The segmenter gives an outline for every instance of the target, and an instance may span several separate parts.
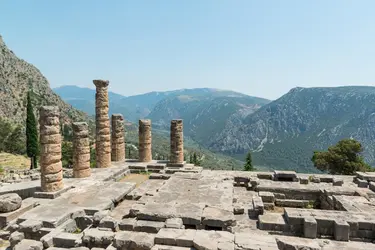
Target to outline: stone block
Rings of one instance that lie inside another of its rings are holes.
[[[317,222],[314,218],[314,217],[309,216],[304,218],[304,237],[306,238],[315,239],[317,236]]]
[[[136,218],[126,218],[122,220],[119,224],[119,229],[123,231],[133,231],[137,221]]]
[[[261,191],[260,190],[259,195],[264,203],[266,202],[269,203],[273,203],[275,201],[275,197],[273,193],[271,192]]]
[[[363,188],[368,188],[369,183],[368,182],[367,180],[362,180],[357,178],[356,182],[358,187]]]
[[[107,216],[105,217],[101,220],[99,224],[99,228],[106,228],[110,229],[114,231],[116,231],[118,226],[118,222],[114,218],[110,216]]]
[[[98,226],[101,220],[107,216],[109,215],[110,211],[108,210],[102,210],[104,211],[99,211],[95,213],[94,212],[93,219],[93,224],[96,226]]]
[[[14,193],[7,193],[9,194],[0,195],[0,213],[6,213],[14,211],[20,208],[22,203],[22,199],[18,194]]]
[[[14,232],[10,235],[9,240],[11,247],[13,247],[26,238],[25,237],[25,236],[23,232],[19,232],[17,231],[15,232]]]
[[[309,205],[309,201],[305,200],[301,200],[283,199],[276,199],[275,204],[278,206],[285,207],[300,208],[304,208],[308,206]]]
[[[343,184],[343,179],[334,177],[333,180],[333,186],[342,186]]]
[[[264,205],[264,209],[267,210],[273,210],[275,206],[275,204],[273,203],[269,203],[265,202],[263,203]]]
[[[188,230],[181,229],[163,228],[156,234],[155,239],[155,244],[169,245],[173,246],[188,247],[193,247],[194,243],[194,238],[196,234],[197,230],[186,229]]]
[[[281,171],[275,170],[274,173],[274,180],[277,181],[288,181],[292,182],[297,180],[298,181],[297,175],[295,171]]]
[[[350,228],[349,224],[345,221],[341,220],[335,220],[334,225],[334,236],[335,240],[342,241],[349,241]]]
[[[234,205],[233,209],[233,213],[236,215],[240,214],[244,214],[245,210],[245,209],[244,207],[237,204],[238,205]]]
[[[164,222],[156,221],[137,220],[135,225],[134,227],[134,231],[141,232],[149,233],[153,233],[155,234],[162,228],[164,228],[165,224]]]
[[[149,234],[142,232],[136,232],[124,231],[122,232],[118,232],[115,237],[113,246],[117,248],[117,249],[142,250],[149,250],[154,246],[155,236],[154,234]]]
[[[280,236],[276,238],[277,248],[274,249],[289,250],[320,250],[322,249],[318,242],[310,239],[299,238],[295,237],[293,238]]]
[[[103,247],[105,248],[109,246],[112,242],[115,236],[115,233],[110,231],[106,231],[100,230],[96,228],[91,228],[83,231],[83,233],[82,242],[87,246],[91,248],[96,247]]]
[[[43,244],[39,241],[24,239],[16,245],[14,246],[13,250],[43,250]]]
[[[287,225],[282,215],[281,214],[273,213],[266,213],[268,214],[259,215],[259,229],[263,230],[272,231],[286,231]]]
[[[167,219],[165,223],[165,227],[167,228],[171,228],[180,229],[184,228],[183,222],[181,218],[169,218],[171,219]]]
[[[221,209],[214,207],[205,207],[203,211],[202,220],[202,224],[205,226],[224,229],[224,230],[231,226],[235,225],[235,219],[233,213],[226,210]]]
[[[271,172],[266,172],[262,173],[257,173],[257,178],[260,179],[273,180],[274,176],[275,175]]]
[[[300,184],[304,184],[305,185],[309,183],[309,178],[307,177],[300,177],[299,180],[300,180]]]
[[[38,231],[42,228],[43,224],[42,221],[33,220],[29,219],[31,220],[26,220],[19,224],[19,229],[17,229],[21,232],[25,232],[34,233]]]
[[[78,234],[69,233],[63,232],[60,233],[53,237],[53,245],[57,247],[71,248],[80,246],[82,243],[82,233]]]
[[[255,211],[259,213],[257,214],[263,214],[264,212],[264,205],[262,199],[258,196],[254,196],[252,200],[253,206]]]

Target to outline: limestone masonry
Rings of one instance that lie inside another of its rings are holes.
[[[173,163],[183,163],[184,161],[184,157],[183,136],[183,121],[181,120],[173,120],[171,121],[170,134],[170,162]]]
[[[76,178],[82,178],[91,176],[90,159],[90,150],[89,133],[88,124],[83,122],[76,122],[72,124],[73,136],[73,176]]]
[[[40,108],[40,117],[39,121],[40,127],[40,156],[41,178],[41,190],[45,192],[52,192],[60,190],[64,187],[63,181],[63,177],[61,157],[61,143],[60,124],[59,120],[60,114],[58,107],[49,106],[45,106]]]
[[[96,87],[96,164],[98,168],[105,168],[111,166],[111,148],[110,123],[108,114],[109,108],[108,93],[108,89],[109,81],[99,80],[93,80],[94,84]]]
[[[113,114],[112,117],[112,139],[111,137],[112,143],[112,149],[111,154],[112,152],[112,161],[121,161],[125,160],[125,150],[124,129],[124,120],[122,115],[120,114]]]
[[[151,120],[139,120],[139,161],[142,162],[149,162],[152,160],[151,143],[152,145],[151,130]]]
[[[293,171],[254,172],[232,171],[210,171],[183,161],[183,120],[171,120],[171,150],[170,161],[152,161],[151,142],[151,120],[139,120],[139,160],[125,160],[124,118],[120,115],[112,115],[112,163],[111,158],[111,135],[108,116],[108,81],[94,80],[96,86],[97,120],[96,140],[97,168],[90,169],[90,154],[87,123],[73,122],[73,178],[63,178],[61,159],[61,140],[58,107],[44,107],[40,108],[41,182],[37,177],[21,178],[0,185],[0,249],[31,250],[95,249],[122,250],[291,250],[303,249],[308,250],[375,250],[375,173],[357,172],[355,176],[313,175],[297,173]]]

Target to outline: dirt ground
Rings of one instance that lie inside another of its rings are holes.
[[[148,179],[149,177],[149,175],[147,174],[131,174],[124,177],[124,178],[119,181],[122,182],[135,182],[137,187],[142,183]]]

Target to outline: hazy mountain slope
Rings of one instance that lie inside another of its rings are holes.
[[[183,94],[166,98],[158,103],[148,117],[152,120],[154,125],[160,128],[169,129],[170,120],[175,119],[184,119],[185,133],[199,143],[204,145],[224,129],[227,122],[232,116],[237,116],[242,118],[253,112],[270,101],[265,99],[254,97],[244,95],[236,92],[215,90],[211,89],[210,91],[200,92],[195,94],[183,92]]]
[[[43,105],[56,105],[60,107],[62,119],[67,122],[73,120],[83,120],[87,118],[82,112],[78,111],[71,106],[67,104],[57,95],[52,91],[47,80],[36,67],[19,58],[9,49],[7,48],[0,35],[0,117],[6,117],[16,122],[23,122],[26,118],[26,102],[27,92],[31,89],[34,93],[33,98],[34,106],[36,110]],[[38,117],[38,112],[35,113]]]
[[[306,171],[314,171],[310,160],[313,150],[319,150],[324,149],[341,139],[351,137],[361,141],[365,148],[364,156],[368,163],[375,165],[375,147],[374,143],[375,135],[375,87],[338,87],[336,88],[295,88],[277,100],[262,107],[242,120],[238,119],[228,120],[226,127],[222,132],[211,141],[209,147],[214,150],[228,154],[236,155],[242,158],[248,150],[254,151],[254,160],[256,164],[266,165],[272,168],[292,169]]]

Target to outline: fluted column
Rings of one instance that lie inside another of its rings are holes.
[[[108,113],[109,109],[108,94],[108,89],[109,81],[101,80],[93,80],[96,87],[96,166],[99,168],[105,168],[111,166],[111,153],[110,130],[110,123]]]
[[[61,143],[60,124],[59,117],[60,115],[59,108],[54,106],[44,106],[40,108],[40,116],[39,120],[40,126],[40,155],[41,177],[41,190],[44,192],[54,192],[63,189],[64,186],[63,181],[63,175],[61,158]]]
[[[72,124],[73,136],[73,174],[74,178],[83,178],[91,176],[90,159],[90,152],[89,137],[89,133],[88,124],[84,122],[76,122]]]
[[[184,161],[184,155],[183,134],[183,121],[178,119],[179,120],[173,120],[171,121],[170,134],[170,163],[183,163]]]
[[[148,162],[152,160],[152,154],[151,145],[152,141],[151,132],[151,120],[139,120],[139,161],[142,162]]]
[[[112,117],[112,149],[111,153],[112,157],[112,161],[124,161],[125,159],[125,150],[124,129],[124,120],[122,115],[120,114],[113,114]]]

